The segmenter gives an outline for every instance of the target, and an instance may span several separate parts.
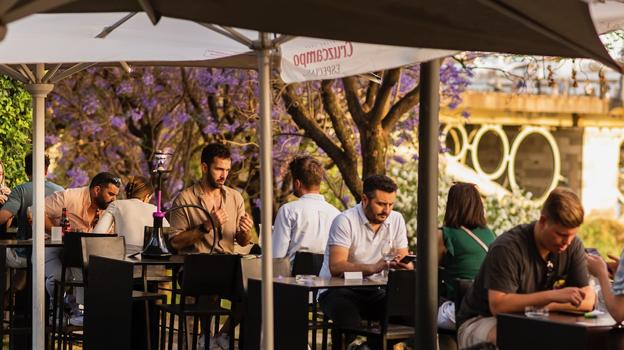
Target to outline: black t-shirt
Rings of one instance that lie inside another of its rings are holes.
[[[534,238],[534,230],[535,222],[529,224],[519,225],[499,236],[491,245],[472,287],[466,293],[457,317],[458,326],[468,319],[479,315],[486,316],[492,315],[489,309],[488,290],[491,289],[507,293],[525,294],[552,289],[556,284],[558,288],[567,287],[583,287],[588,285],[588,275],[583,244],[579,238],[575,237],[569,247],[563,253],[550,253],[545,262],[540,256]]]

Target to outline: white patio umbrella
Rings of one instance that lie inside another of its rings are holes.
[[[518,0],[425,0],[421,1],[399,0],[390,3],[374,0],[342,1],[324,0],[297,2],[285,0],[204,0],[178,0],[174,2],[162,0],[56,0],[68,4],[54,10],[61,13],[145,11],[155,24],[165,15],[199,21],[259,30],[342,40],[459,50],[475,50],[544,55],[593,58],[619,70],[619,65],[612,60],[596,36],[586,3],[576,0],[543,0],[537,3]],[[436,256],[434,239],[428,233],[436,229],[437,157],[437,64],[425,63],[421,76],[421,97],[420,158],[418,234],[419,246],[418,308],[417,340],[421,348],[433,348],[435,341]],[[269,51],[287,41],[288,37],[259,34],[257,40],[241,38],[238,31],[232,32],[230,28],[219,28],[223,33],[251,48],[258,54],[262,100],[260,113],[262,122],[261,193],[263,207],[270,208],[271,198],[270,134],[269,75]],[[45,84],[93,63],[77,65],[62,73],[56,65],[47,71],[39,63],[33,73],[28,66],[4,66],[4,71],[17,79],[21,76],[34,83],[30,88],[35,97],[35,106],[42,106],[45,95],[52,87]],[[270,254],[263,257],[263,313],[264,349],[272,349],[272,299]],[[7,23],[12,19],[12,10],[24,4],[50,2],[55,1],[11,0],[8,6],[0,7],[0,19]],[[43,310],[34,305],[36,318],[33,336],[35,349],[43,345]],[[43,114],[35,114],[34,151],[43,153]],[[43,242],[36,240],[34,260],[40,274],[33,277],[42,281]],[[43,202],[43,181],[42,177],[35,179],[35,204]],[[34,233],[43,228],[42,207],[36,214]],[[270,225],[264,224],[262,232],[265,250],[271,252],[267,246]],[[34,173],[42,173],[42,159],[37,159]],[[270,222],[270,211],[264,210],[262,223]],[[35,280],[34,286],[43,291],[41,283]],[[42,305],[43,296],[37,296],[38,305]],[[9,25],[9,38],[12,30]]]
[[[287,82],[335,78],[406,65],[449,55],[453,51],[423,49],[283,36],[270,36],[253,31],[199,24],[192,21],[163,17],[155,27],[144,14],[88,13],[84,14],[35,14],[9,24],[9,33],[0,44],[0,71],[24,83],[34,97],[33,153],[40,156],[44,151],[44,114],[45,98],[58,81],[98,63],[125,64],[136,62],[143,65],[151,62],[181,65],[210,65],[213,61],[222,66],[241,66],[240,58],[254,49],[258,57],[252,56],[258,63],[261,86],[260,106],[261,124],[261,171],[263,180],[261,188],[263,208],[271,208],[272,198],[271,151],[272,147],[271,124],[270,116],[271,100],[268,84],[270,71],[270,51],[280,45],[282,55],[281,64],[282,78]],[[33,235],[33,319],[33,348],[39,348],[43,343],[44,324],[43,259],[43,240],[41,235]],[[40,157],[36,156],[34,170],[34,232],[43,232],[43,171]],[[272,255],[270,232],[272,214],[270,210],[262,210],[263,260],[270,261]],[[265,305],[271,305],[271,292],[264,290]],[[272,280],[271,270],[267,269],[264,276],[265,280]],[[269,327],[273,322],[266,317],[262,327]],[[270,341],[272,332],[265,331],[265,341]],[[236,58],[229,63],[228,57]],[[66,62],[80,62],[72,65]]]

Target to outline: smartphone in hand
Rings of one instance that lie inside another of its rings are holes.
[[[599,252],[596,248],[585,248],[585,252],[588,254],[596,256],[601,256]]]
[[[407,264],[416,260],[417,256],[415,255],[407,254],[409,255],[405,255],[400,261],[400,263]]]

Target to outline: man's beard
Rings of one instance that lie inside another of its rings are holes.
[[[209,186],[213,188],[219,188],[219,189],[223,187],[223,184],[218,183],[212,176],[210,173],[207,173],[207,181]]]
[[[107,208],[110,203],[111,202],[107,202],[101,197],[99,196],[95,198],[95,201],[99,209],[104,210]]]
[[[370,223],[375,224],[382,224],[387,218],[389,216],[385,216],[387,217],[383,219],[378,218],[372,211],[368,205],[364,210],[366,216]]]

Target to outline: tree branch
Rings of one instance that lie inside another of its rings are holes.
[[[356,152],[352,136],[353,132],[346,123],[346,119],[342,110],[339,104],[335,93],[332,89],[335,80],[324,80],[321,84],[321,95],[323,102],[323,108],[329,116],[331,120],[335,133],[343,148],[349,157],[356,157]]]
[[[404,96],[395,104],[391,108],[382,122],[382,126],[384,130],[388,133],[392,131],[402,115],[404,114],[419,103],[420,85],[418,85],[409,92]]]
[[[343,83],[345,91],[345,95],[350,113],[356,124],[360,129],[364,127],[367,123],[365,116],[364,110],[362,108],[358,94],[358,83],[357,78],[351,76],[343,78]]]
[[[374,105],[372,109],[369,113],[370,115],[370,119],[372,124],[377,124],[381,122],[385,114],[387,113],[388,107],[391,101],[392,93],[393,88],[397,82],[400,76],[401,68],[395,68],[384,72],[383,80],[376,97]]]
[[[363,108],[365,112],[369,112],[373,106],[375,102],[375,98],[378,92],[380,85],[380,84],[371,80],[369,83],[366,93],[366,99]]]
[[[293,85],[287,85],[283,92],[283,96],[286,109],[291,116],[294,122],[320,147],[333,159],[337,161],[344,160],[345,155],[341,148],[336,145],[331,139],[320,127],[314,119],[307,115],[297,95]],[[275,82],[280,90],[281,90],[283,83],[282,81]]]

